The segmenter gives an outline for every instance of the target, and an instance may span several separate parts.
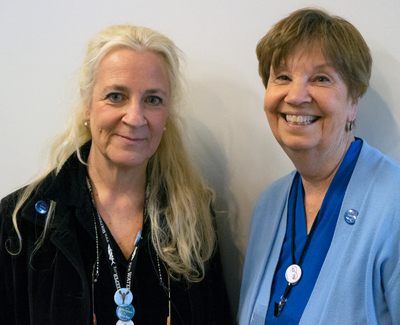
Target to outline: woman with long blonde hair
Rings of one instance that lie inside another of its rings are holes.
[[[182,102],[182,79],[179,65],[182,53],[169,38],[148,28],[117,24],[102,31],[89,43],[86,57],[79,78],[80,98],[65,132],[55,140],[51,148],[47,172],[36,181],[3,199],[0,208],[0,324],[179,324],[230,324],[230,318],[219,258],[216,252],[216,236],[211,208],[213,195],[193,169],[184,146],[181,121],[178,112]]]

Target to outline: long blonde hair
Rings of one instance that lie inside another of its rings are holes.
[[[50,149],[49,161],[46,172],[23,190],[14,210],[12,218],[19,240],[19,252],[22,248],[22,240],[17,223],[17,213],[41,181],[53,171],[57,174],[70,155],[76,152],[80,161],[84,164],[79,149],[84,143],[91,139],[90,131],[83,125],[85,109],[91,105],[93,89],[96,79],[96,72],[102,58],[112,49],[119,47],[150,51],[162,56],[168,71],[172,97],[172,103],[167,122],[167,128],[156,152],[150,159],[147,167],[148,181],[151,189],[148,204],[148,212],[151,222],[151,238],[156,252],[169,267],[170,274],[177,279],[184,278],[190,282],[200,281],[205,275],[206,262],[214,252],[216,241],[215,231],[210,208],[213,200],[213,193],[203,182],[193,167],[186,150],[182,135],[183,122],[179,116],[179,110],[183,103],[182,78],[180,68],[181,52],[171,40],[163,35],[148,28],[129,25],[115,25],[99,32],[89,44],[85,59],[80,71],[79,82],[81,95],[76,105],[64,133],[55,139]],[[35,249],[39,248],[49,230],[56,206],[52,200],[46,220],[45,228],[39,239]],[[167,200],[166,208],[159,203],[160,193],[165,193]]]

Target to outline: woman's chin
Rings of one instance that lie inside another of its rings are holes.
[[[113,159],[112,163],[116,166],[122,169],[128,169],[133,168],[131,169],[137,168],[141,166],[143,167],[147,166],[148,159],[140,159],[136,157],[133,158],[129,157],[122,157],[118,159]]]
[[[127,169],[134,169],[141,166],[147,166],[148,159],[146,155],[144,155],[135,153],[117,152],[119,153],[111,152],[107,154],[106,153],[105,158],[108,166],[112,166],[117,168],[126,170]]]
[[[289,137],[291,138],[278,140],[278,141],[281,146],[285,151],[285,152],[290,151],[302,151],[312,149],[316,147],[318,143],[315,138],[311,139],[307,137]]]

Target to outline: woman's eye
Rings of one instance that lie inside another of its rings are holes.
[[[328,78],[325,76],[318,76],[316,79],[317,82],[328,82],[330,81],[329,78]]]
[[[157,96],[149,96],[145,99],[145,103],[147,103],[151,105],[158,105],[163,103],[161,102],[163,102],[161,98]]]
[[[123,97],[123,95],[119,93],[111,93],[109,94],[108,94],[106,98],[110,100],[110,101],[114,103],[118,103],[122,101]]]
[[[290,81],[290,78],[286,75],[281,75],[277,76],[278,81],[279,80],[286,81]]]

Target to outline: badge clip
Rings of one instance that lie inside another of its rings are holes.
[[[281,301],[278,303],[275,302],[274,309],[274,316],[278,318],[281,314],[286,303],[287,299],[285,299],[282,295],[281,297]]]

